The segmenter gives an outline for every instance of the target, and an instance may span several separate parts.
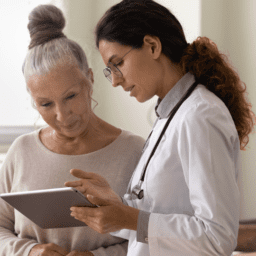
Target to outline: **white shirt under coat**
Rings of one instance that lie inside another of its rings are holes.
[[[143,230],[134,231],[128,230],[123,230],[111,234],[129,239],[128,256],[178,256],[191,255],[218,256],[223,255],[231,256],[236,246],[239,223],[239,192],[237,182],[238,173],[241,167],[240,161],[240,144],[238,134],[229,111],[223,102],[203,85],[199,84],[186,101],[182,104],[169,125],[155,153],[148,166],[143,186],[144,192],[144,198],[131,200],[131,188],[138,184],[145,164],[166,122],[171,111],[195,80],[193,74],[187,73],[169,92],[157,107],[156,112],[159,117],[155,124],[147,146],[136,168],[124,199],[129,205],[141,210],[138,224]],[[144,242],[138,242],[138,233],[143,233],[147,235]]]

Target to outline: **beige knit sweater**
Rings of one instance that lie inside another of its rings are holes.
[[[64,182],[77,179],[70,174],[70,169],[75,168],[97,173],[101,175],[107,179],[113,189],[121,196],[125,194],[128,183],[141,154],[142,148],[144,143],[144,139],[129,132],[123,131],[116,140],[109,145],[102,149],[92,153],[81,155],[63,155],[51,152],[41,142],[38,135],[38,131],[19,137],[10,148],[0,171],[0,193],[24,191],[64,187]],[[39,243],[55,243],[69,251],[77,250],[82,251],[88,250],[93,252],[95,256],[100,255],[104,255],[119,256],[126,255],[127,249],[127,241],[107,234],[103,235],[99,234],[88,227],[83,227],[52,229],[42,229],[16,210],[0,199],[0,256],[27,256],[33,246]]]

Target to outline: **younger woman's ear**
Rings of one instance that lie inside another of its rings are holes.
[[[162,45],[160,39],[158,37],[149,35],[145,35],[143,40],[144,46],[145,46],[149,49],[151,54],[152,54],[154,59],[156,59],[161,55],[162,51]]]

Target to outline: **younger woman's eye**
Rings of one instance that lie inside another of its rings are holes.
[[[115,65],[115,66],[119,66],[123,64],[123,60],[122,60]]]

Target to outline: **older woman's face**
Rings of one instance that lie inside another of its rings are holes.
[[[87,78],[77,66],[63,65],[62,66],[58,66],[51,70],[48,74],[39,76],[37,75],[31,76],[28,81],[27,85],[32,97],[35,102],[37,109],[46,123],[50,126],[60,135],[67,137],[75,137],[84,133],[88,128],[91,113],[92,114],[89,88],[93,80],[91,69]]]

